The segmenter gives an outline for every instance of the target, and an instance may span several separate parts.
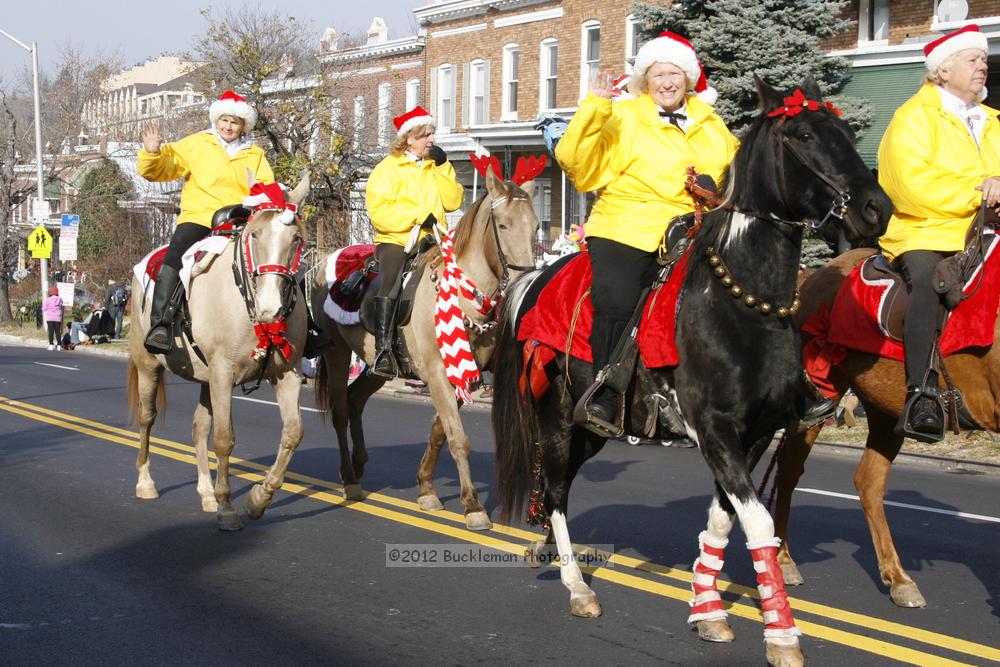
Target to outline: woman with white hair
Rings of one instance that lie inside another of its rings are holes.
[[[688,166],[718,181],[734,157],[738,142],[712,107],[718,94],[708,85],[693,46],[682,36],[667,31],[640,47],[627,88],[634,97],[612,103],[613,92],[610,81],[595,84],[580,106],[555,150],[557,160],[577,190],[599,192],[585,228],[593,277],[591,295],[594,311],[591,342],[595,375],[609,363],[614,346],[623,335],[643,289],[655,280],[657,250],[672,219],[695,210],[695,203],[685,186]],[[617,393],[602,385],[586,407],[587,420],[579,424],[605,437],[616,433]]]
[[[935,334],[942,322],[943,306],[933,286],[933,273],[942,259],[964,249],[966,235],[981,206],[1000,207],[1000,125],[997,111],[979,103],[986,97],[987,39],[974,24],[925,45],[924,50],[928,73],[919,91],[896,111],[882,139],[878,153],[880,184],[892,200],[895,209],[884,235],[878,240],[882,251],[906,281],[910,297],[904,319],[904,343],[908,407],[896,428],[901,433],[909,422],[909,431],[927,435],[931,441],[941,434],[943,419],[936,402],[938,379],[930,360]]]
[[[253,173],[256,180],[265,183],[274,182],[274,175],[262,149],[248,137],[257,120],[256,110],[242,97],[228,89],[209,108],[210,129],[189,135],[175,142],[163,144],[157,125],[150,120],[144,125],[141,136],[143,146],[138,153],[136,168],[138,174],[150,181],[163,182],[183,179],[178,224],[173,234],[155,285],[151,308],[150,329],[145,339],[145,349],[154,354],[167,354],[172,346],[171,324],[178,303],[173,297],[179,284],[182,256],[190,246],[209,235],[214,213],[224,207],[241,204],[249,191],[248,170]]]

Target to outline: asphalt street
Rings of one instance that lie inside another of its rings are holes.
[[[520,565],[404,567],[390,552],[494,555],[520,551],[536,530],[520,524],[475,534],[463,528],[454,463],[442,453],[436,485],[446,510],[429,514],[416,508],[416,475],[432,413],[429,402],[376,396],[365,413],[370,457],[363,484],[370,497],[361,503],[344,502],[339,491],[338,458],[332,429],[313,408],[311,389],[302,391],[305,438],[292,460],[291,475],[264,517],[236,533],[221,533],[196,496],[190,429],[198,386],[169,378],[167,411],[157,422],[151,470],[162,496],[153,502],[134,498],[136,439],[125,402],[125,362],[119,358],[5,345],[0,348],[0,507],[0,660],[7,665],[285,664],[600,664],[763,665],[761,617],[753,599],[754,572],[738,528],[732,535],[724,569],[735,643],[704,644],[686,624],[689,578],[713,485],[698,450],[611,443],[582,470],[571,494],[569,531],[578,545],[611,545],[616,559],[586,577],[603,604],[604,615],[591,621],[572,617],[556,568],[531,569]],[[815,451],[795,502],[791,546],[807,584],[790,590],[808,665],[987,664],[1000,662],[999,476],[898,463],[890,478],[888,515],[901,557],[930,604],[922,610],[896,608],[878,579],[873,549],[851,480],[858,456]],[[236,389],[233,412],[237,439],[233,485],[236,505],[274,457],[281,423],[269,387],[246,398]],[[475,407],[462,412],[473,444],[472,467],[481,499],[492,512],[492,443],[488,411]]]

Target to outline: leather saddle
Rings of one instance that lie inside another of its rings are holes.
[[[401,327],[409,323],[412,313],[414,297],[425,267],[425,262],[417,261],[419,255],[409,258],[401,272],[399,284],[392,291],[399,296],[396,310],[395,325]],[[376,323],[374,299],[378,293],[381,285],[382,277],[377,275],[369,284],[362,298],[360,309],[360,322],[367,331],[374,334]]]

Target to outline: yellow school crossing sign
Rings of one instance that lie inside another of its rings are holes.
[[[43,224],[39,224],[30,234],[28,238],[28,248],[31,253],[33,258],[37,259],[41,258],[48,259],[51,257],[52,247],[52,237]]]

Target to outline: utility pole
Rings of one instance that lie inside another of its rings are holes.
[[[27,51],[32,55],[34,113],[36,155],[37,181],[37,200],[31,214],[39,223],[44,224],[48,218],[43,214],[46,201],[44,197],[43,164],[41,133],[40,98],[38,68],[38,56],[37,43],[33,42],[29,46],[1,29],[0,33]],[[41,286],[43,299],[48,295],[48,260],[41,257]]]

